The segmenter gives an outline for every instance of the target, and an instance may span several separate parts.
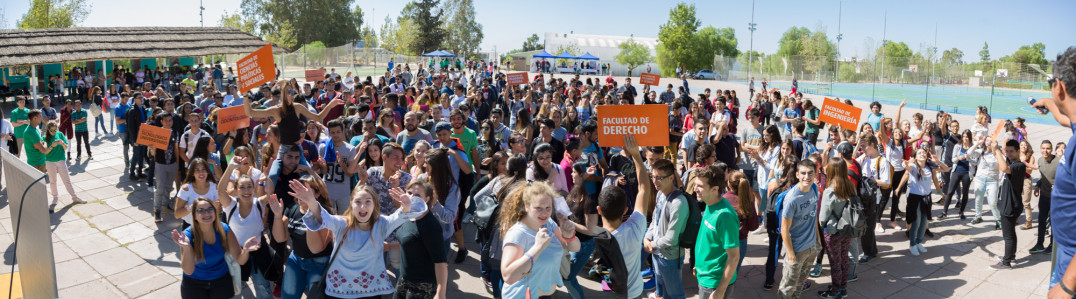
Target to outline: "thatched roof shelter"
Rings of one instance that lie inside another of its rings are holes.
[[[245,54],[253,52],[268,43],[260,38],[233,28],[221,27],[83,27],[78,28],[27,29],[17,30],[0,30],[0,67],[85,61],[154,58],[182,57],[229,54]],[[274,52],[284,52],[288,50],[274,44]]]

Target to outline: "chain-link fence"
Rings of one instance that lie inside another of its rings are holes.
[[[429,63],[429,58],[396,54],[380,48],[355,47],[354,45],[349,44],[341,46],[328,48],[316,47],[305,47],[291,53],[276,54],[274,58],[277,67],[281,69],[286,78],[303,78],[306,70],[325,68],[329,73],[333,69],[342,76],[350,72],[354,76],[362,78],[370,76],[376,80],[377,76],[385,75],[390,61],[395,65],[409,66],[412,71],[417,71],[418,64]],[[222,58],[229,65],[234,64],[243,55],[227,55]]]

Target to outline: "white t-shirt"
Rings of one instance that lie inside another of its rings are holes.
[[[347,142],[343,142],[343,144],[338,146],[333,145],[336,153],[336,158],[334,162],[326,162],[326,172],[322,176],[324,182],[328,193],[327,197],[335,202],[341,201],[346,202],[349,200],[351,191],[351,176],[347,175],[345,171],[346,165],[351,162],[350,159],[354,156],[356,149]],[[321,158],[327,157],[327,143],[320,143],[318,147],[318,152]]]
[[[245,244],[246,240],[252,237],[256,237],[260,236],[265,227],[261,212],[267,208],[262,206],[260,202],[255,198],[249,214],[244,218],[238,206],[238,198],[232,198],[232,203],[223,209],[228,218],[228,224],[235,235],[240,245]],[[232,212],[233,207],[236,210]]]
[[[253,181],[257,184],[257,182],[262,174],[260,170],[257,168],[252,166],[251,168],[251,172],[250,176]],[[240,176],[240,173],[238,169],[235,169],[230,175],[230,180],[234,182],[238,180]]]
[[[184,201],[184,205],[190,213],[182,218],[182,220],[189,224],[193,224],[192,215],[197,212],[193,209],[193,204],[197,198],[202,197],[208,198],[211,201],[218,201],[218,196],[217,187],[215,183],[211,182],[210,181],[209,190],[206,194],[198,194],[194,189],[193,185],[189,184],[184,184],[180,189],[177,195],[176,199]]]
[[[10,123],[8,119],[0,119],[0,135],[13,134],[13,127],[11,123]],[[7,150],[7,146],[8,140],[0,138],[0,150]]]
[[[647,228],[646,217],[638,211],[634,211],[616,230],[610,233],[616,238],[626,265],[629,275],[627,279],[628,290],[628,294],[627,298],[637,298],[642,294],[643,288],[643,282],[640,268],[641,256],[641,244]]]
[[[194,134],[189,130],[182,133],[179,145],[181,148],[185,148],[184,154],[189,158],[193,157],[193,155],[198,140],[203,136],[209,137],[209,134],[203,130],[199,130],[200,133]],[[194,125],[200,125],[198,124],[191,124]]]
[[[873,178],[878,184],[891,184],[891,168],[890,163],[886,160],[884,156],[879,156],[875,158],[870,158],[864,154],[858,161],[860,165],[861,173],[864,178]]]

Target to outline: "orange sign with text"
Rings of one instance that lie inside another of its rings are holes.
[[[242,128],[247,128],[250,124],[250,118],[246,113],[243,106],[234,106],[232,107],[224,108],[217,111],[218,118],[217,125],[217,133],[223,133]]]
[[[517,72],[515,73],[511,73],[507,74],[507,85],[516,85],[525,84],[529,83],[528,72]]]
[[[857,129],[862,111],[862,109],[849,105],[840,102],[831,98],[825,98],[818,120],[831,125],[835,125],[847,130],[855,131]]]
[[[993,140],[997,141],[997,138],[1004,130],[1005,125],[1005,121],[1000,121],[993,132],[990,136],[990,139]],[[999,142],[999,145],[1004,145],[1003,142]]]
[[[643,85],[655,85],[653,86],[659,85],[660,75],[656,74],[648,73],[641,73],[640,76],[639,83]]]
[[[163,150],[167,150],[171,134],[171,130],[144,123],[140,125],[139,133],[136,143]]]
[[[310,70],[306,70],[305,73],[305,80],[308,82],[324,81],[325,79],[325,70],[323,67],[322,69]]]
[[[239,92],[244,93],[264,83],[268,82],[275,77],[272,48],[272,44],[268,44],[237,61],[239,84]]]
[[[607,147],[624,147],[623,136],[628,135],[634,135],[639,146],[669,146],[668,105],[653,104],[651,105],[603,105],[597,107],[598,139],[600,146]]]

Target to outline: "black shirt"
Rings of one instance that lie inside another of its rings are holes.
[[[444,246],[440,224],[432,215],[427,214],[420,219],[406,222],[395,231],[401,247],[401,272],[400,279],[407,282],[416,283],[437,283],[434,267],[435,263],[447,263],[446,250]]]
[[[624,191],[627,198],[627,208],[626,213],[630,214],[633,210],[636,198],[638,185],[636,170],[634,161],[630,158],[620,154],[615,154],[610,157],[609,165],[612,171],[618,172],[625,177],[627,185],[618,186]]]
[[[333,243],[329,243],[320,253],[312,253],[307,245],[306,236],[308,230],[302,219],[303,214],[300,210],[300,205],[296,204],[292,204],[289,206],[285,203],[284,215],[288,218],[286,224],[291,244],[292,253],[301,258],[323,257],[331,255]]]
[[[286,208],[297,204],[294,197],[288,194],[291,189],[288,183],[292,180],[299,180],[306,172],[294,171],[286,175],[282,169],[274,186],[274,193],[283,203]]]
[[[682,122],[680,111],[672,111],[669,115],[669,127],[671,131],[682,132],[683,120]],[[670,133],[669,137],[670,147],[680,143],[682,139],[682,135],[674,135]]]
[[[739,146],[735,136],[731,134],[727,134],[727,136],[714,143],[717,161],[723,162],[731,169],[738,169],[736,161],[736,148]]]
[[[537,136],[531,143],[531,147],[528,149],[528,153],[533,154],[534,148],[543,143],[548,143],[553,147],[552,154],[552,161],[554,164],[558,164],[562,161],[565,151],[565,147],[564,143],[559,140],[555,138],[550,138],[552,141],[548,142],[543,141],[541,136]]]

